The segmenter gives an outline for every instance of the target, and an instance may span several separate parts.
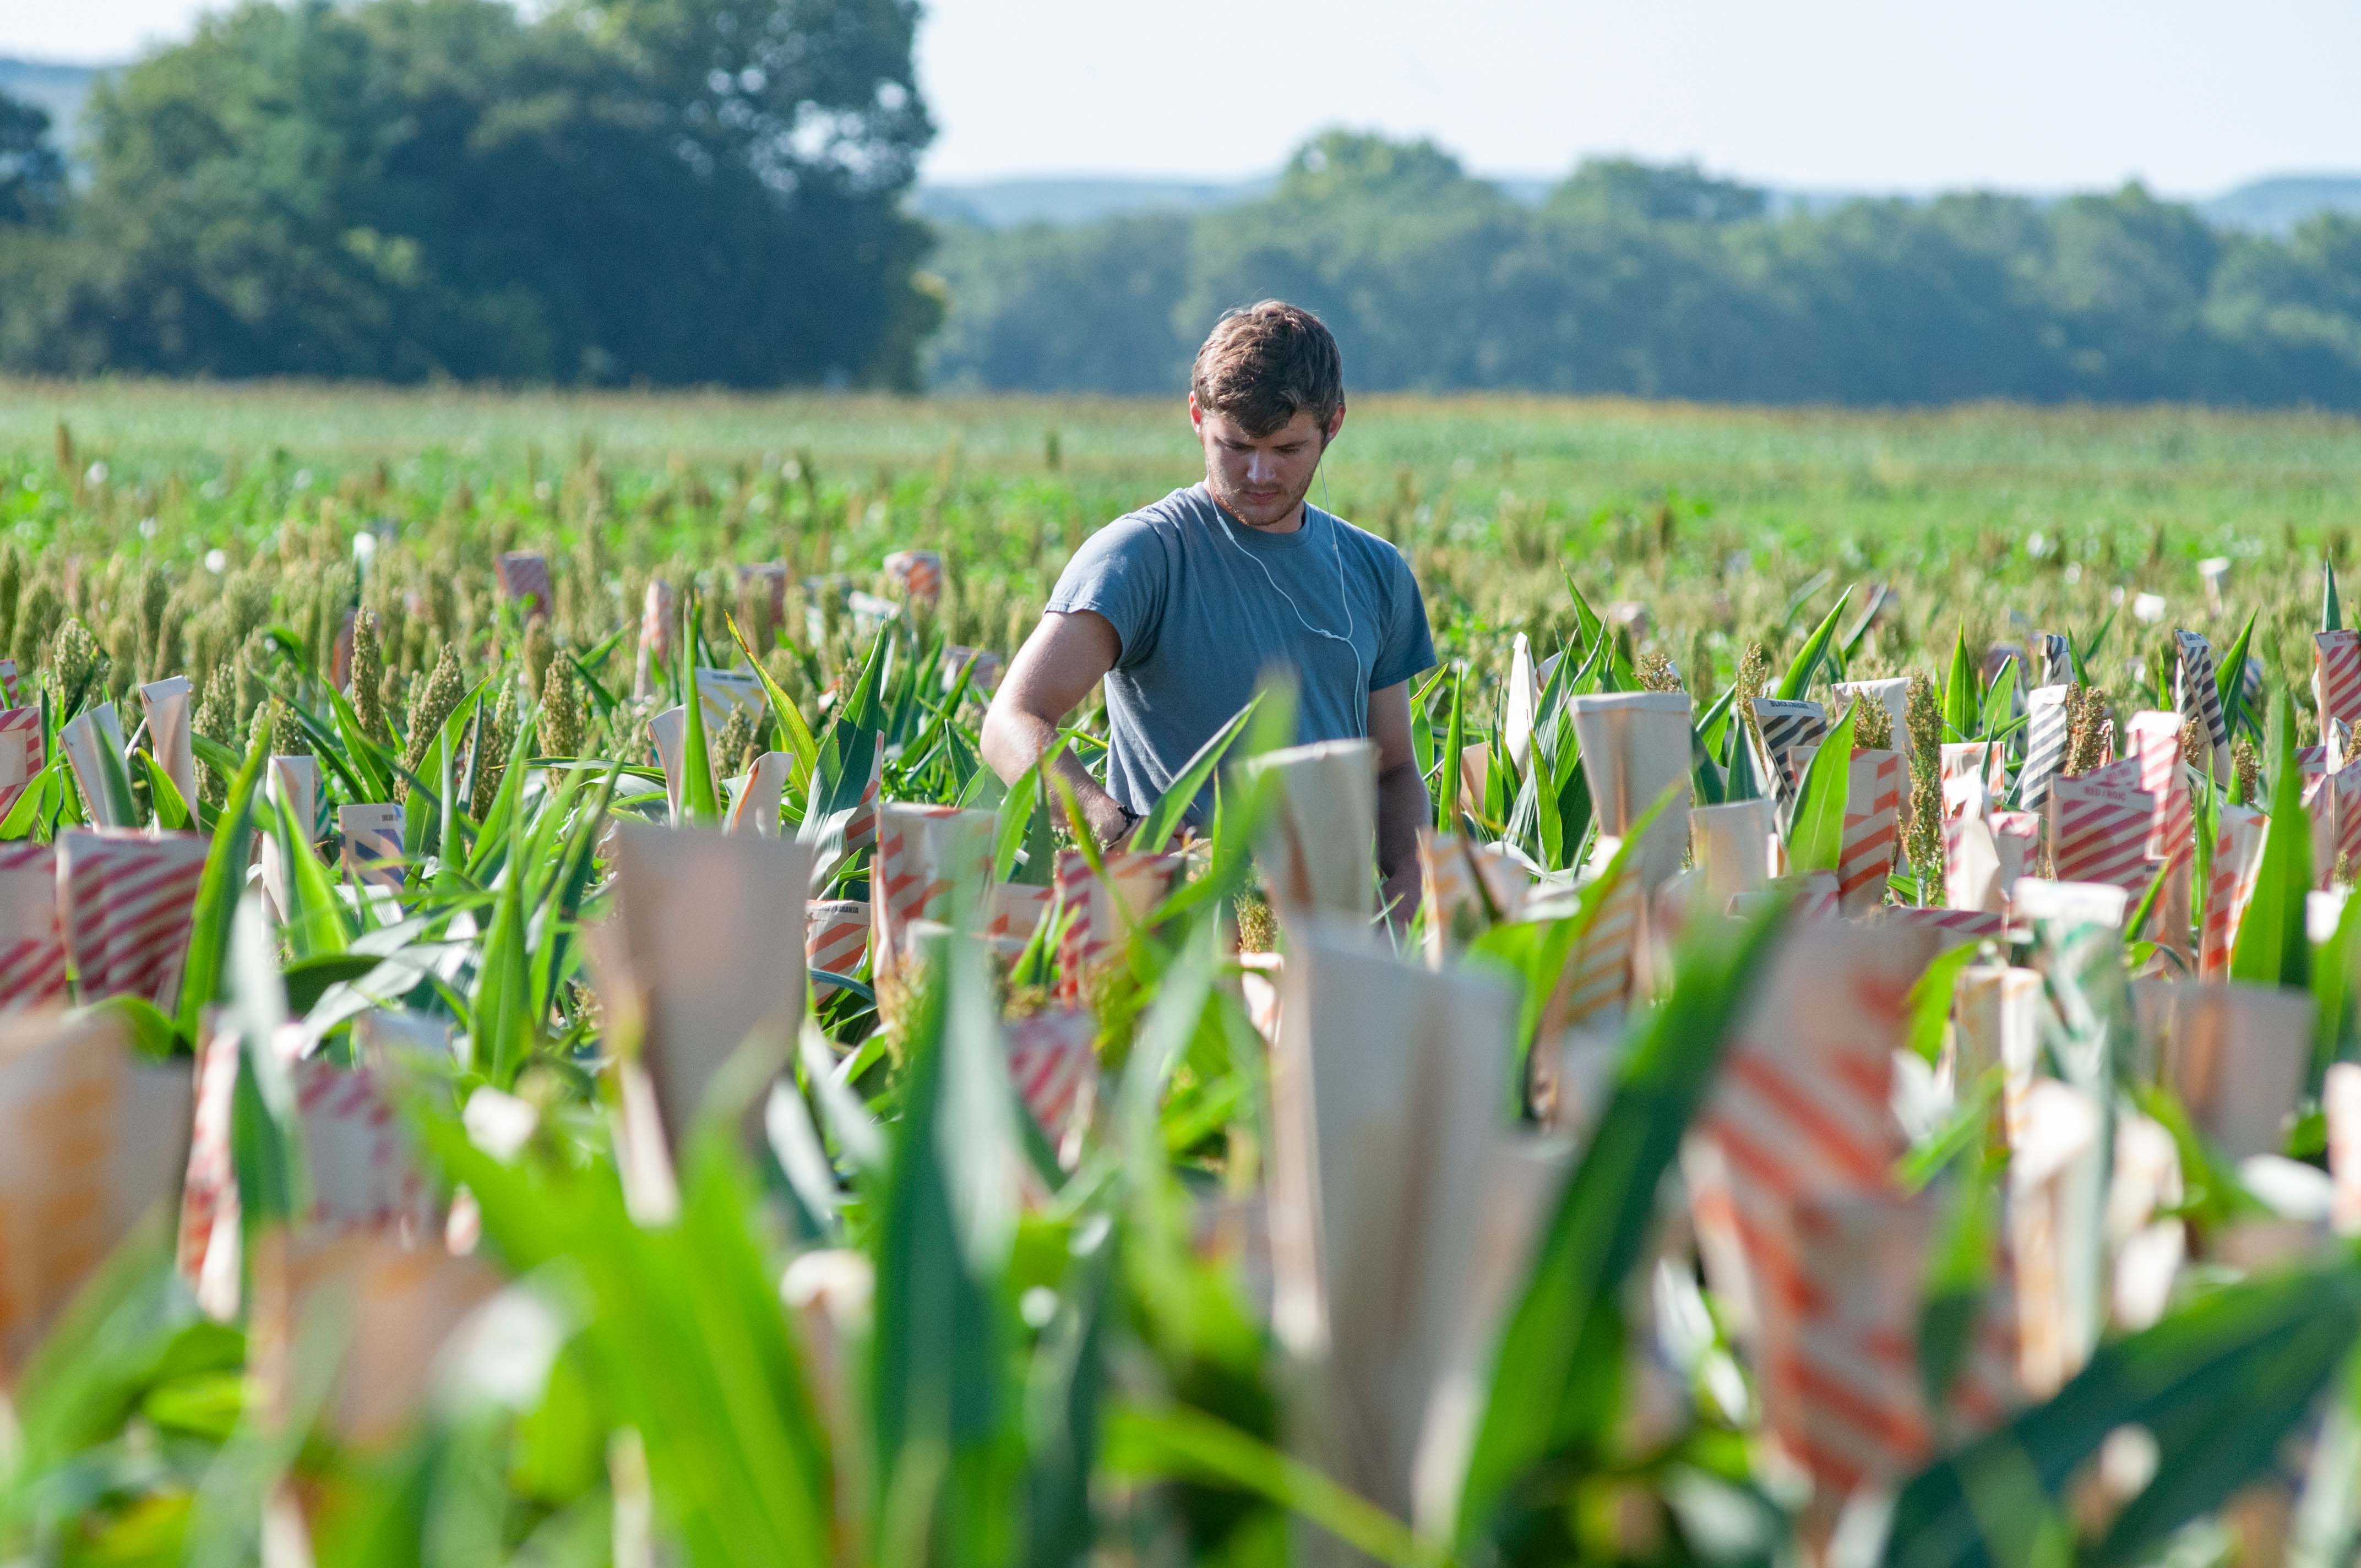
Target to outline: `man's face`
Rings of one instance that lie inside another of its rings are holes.
[[[1342,409],[1324,433],[1311,411],[1300,411],[1281,428],[1262,436],[1252,435],[1228,415],[1201,408],[1192,393],[1190,412],[1204,449],[1208,488],[1216,501],[1240,521],[1256,528],[1271,528],[1290,522],[1307,493],[1326,444],[1342,425]]]

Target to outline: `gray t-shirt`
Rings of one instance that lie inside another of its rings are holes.
[[[1303,526],[1287,534],[1268,533],[1239,524],[1221,510],[1201,482],[1114,521],[1087,539],[1062,573],[1046,609],[1052,612],[1095,611],[1112,623],[1122,647],[1104,682],[1112,732],[1107,786],[1117,801],[1135,813],[1148,809],[1201,747],[1250,699],[1262,672],[1278,664],[1293,667],[1299,688],[1299,740],[1308,742],[1365,735],[1368,696],[1430,668],[1435,661],[1422,597],[1404,558],[1391,543],[1306,504]],[[1191,813],[1201,820],[1212,805],[1209,788]]]

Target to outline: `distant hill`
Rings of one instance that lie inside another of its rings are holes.
[[[2361,174],[2310,174],[2271,177],[2249,182],[2198,204],[2199,211],[2216,226],[2278,234],[2290,232],[2307,218],[2325,210],[2361,215]]]
[[[0,56],[0,93],[45,109],[51,116],[52,133],[61,144],[71,143],[82,104],[94,80],[105,68],[36,61]]]
[[[1200,212],[1266,195],[1275,183],[1275,176],[1229,181],[1170,180],[1077,174],[922,184],[911,199],[915,212],[933,221],[1003,230],[1038,222],[1062,225],[1133,214]],[[2361,174],[2269,176],[2191,203],[2208,221],[2223,227],[2283,235],[2322,210],[2361,214]],[[1768,194],[1773,214],[1823,214],[1847,203],[1885,193],[1836,190],[1773,188]],[[1499,175],[1489,177],[1507,195],[1532,205],[1539,203],[1556,181],[1554,176]]]

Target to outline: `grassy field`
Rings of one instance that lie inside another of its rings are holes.
[[[1896,589],[1879,662],[1907,663],[1947,648],[1952,629],[2003,641],[2034,623],[2091,625],[2125,591],[2163,594],[2178,617],[2225,639],[2194,563],[2219,554],[2284,590],[2323,553],[2342,558],[2361,480],[2361,422],[2333,416],[1990,406],[1894,413],[1500,398],[1371,398],[1356,406],[1324,478],[1329,505],[1403,544],[1418,566],[1446,638],[1474,648],[1509,629],[1562,631],[1562,563],[1595,598],[1650,600],[1662,619],[1708,625],[1717,663],[1736,640],[1793,633],[1824,573]],[[865,571],[897,545],[940,548],[971,594],[960,634],[997,645],[1016,636],[1067,552],[1092,527],[1195,477],[1196,454],[1178,400],[755,397],[95,382],[0,388],[0,517],[23,543],[80,554],[121,551],[139,522],[167,558],[257,545],[323,498],[340,497],[346,518],[447,524],[456,543],[481,525],[501,538],[562,544],[595,514],[627,560],[695,566],[783,558],[801,571]],[[2257,646],[2276,657],[2275,621],[2300,622],[2292,599],[2284,618],[2266,611]],[[572,505],[591,462],[605,507]],[[72,475],[60,471],[60,424],[71,433]]]

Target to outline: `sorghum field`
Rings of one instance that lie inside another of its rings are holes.
[[[2361,903],[2345,897],[2361,860],[2361,655],[2330,570],[2351,563],[2361,424],[2322,417],[1996,408],[1892,415],[1550,401],[1378,399],[1355,408],[1315,499],[1396,541],[1420,574],[1445,662],[1414,693],[1434,812],[1418,912],[1377,909],[1367,751],[1296,745],[1287,686],[1270,684],[1124,846],[1101,854],[1038,772],[1005,789],[976,757],[984,694],[1084,532],[1197,474],[1178,404],[649,397],[94,384],[0,391],[0,1563],[2345,1563],[2361,1532]],[[1212,822],[1180,821],[1203,776],[1222,781]],[[1082,711],[1063,742],[1094,760],[1103,725]]]

